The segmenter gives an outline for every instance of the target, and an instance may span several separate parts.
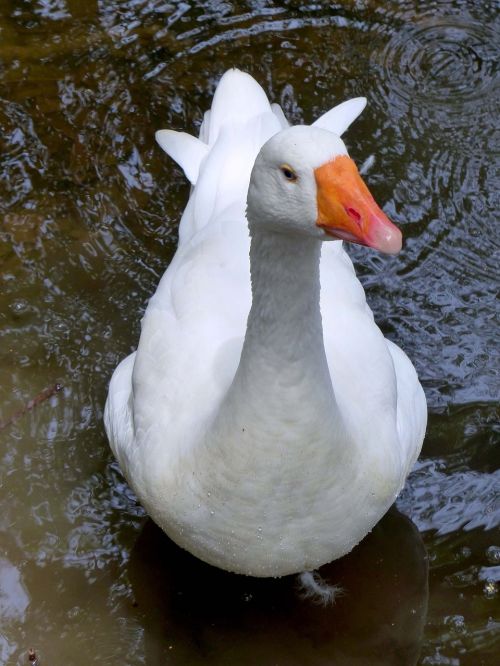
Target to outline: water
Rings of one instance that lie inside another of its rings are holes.
[[[285,664],[444,664],[472,666],[497,664],[500,638],[499,543],[498,337],[495,319],[500,253],[495,225],[498,214],[498,70],[499,16],[497,3],[476,1],[304,3],[291,0],[216,1],[111,0],[82,3],[71,0],[0,0],[0,198],[1,316],[0,381],[1,406],[0,527],[0,664],[26,664],[29,647],[34,647],[44,664]],[[180,551],[148,522],[113,462],[104,437],[101,417],[107,383],[115,365],[137,342],[141,312],[175,249],[177,223],[188,195],[188,184],[152,141],[154,129],[165,127],[196,131],[221,73],[233,64],[252,73],[293,122],[309,122],[344,97],[366,94],[369,107],[346,137],[350,152],[360,164],[373,153],[377,159],[365,179],[388,214],[404,229],[405,249],[397,259],[388,259],[362,248],[350,249],[371,304],[386,335],[402,346],[414,361],[429,399],[430,423],[423,453],[397,505],[415,524],[393,511],[353,554],[321,571],[324,578],[347,590],[334,607],[324,609],[300,598],[295,579],[258,581],[214,571]]]

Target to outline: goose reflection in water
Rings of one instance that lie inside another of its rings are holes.
[[[428,566],[426,553],[419,533],[411,521],[395,509],[391,510],[353,552],[337,561],[320,568],[319,573],[324,582],[342,585],[344,593],[331,605],[324,606],[302,595],[297,575],[276,579],[259,579],[231,574],[209,566],[179,548],[151,521],[147,522],[132,552],[129,573],[135,597],[138,620],[144,629],[145,647],[145,663],[150,666],[166,663],[178,666],[216,665],[267,666],[414,666],[418,660],[427,610],[428,592]]]

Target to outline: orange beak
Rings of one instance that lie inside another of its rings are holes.
[[[378,206],[361,177],[353,160],[347,156],[343,155],[315,169],[317,189],[318,218],[316,224],[333,237],[374,248],[384,253],[395,254],[400,251],[402,244],[402,233],[388,218]]]

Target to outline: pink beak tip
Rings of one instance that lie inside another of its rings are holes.
[[[383,217],[379,217],[376,224],[373,224],[371,236],[371,246],[386,254],[395,255],[402,249],[402,234],[399,228],[394,225],[384,214]]]

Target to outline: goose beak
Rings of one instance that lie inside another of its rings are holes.
[[[388,218],[376,203],[361,177],[353,160],[344,154],[315,169],[315,176],[317,187],[317,200],[318,216],[316,224],[328,234],[336,238],[367,246],[388,254],[397,254],[402,248],[402,233]]]

